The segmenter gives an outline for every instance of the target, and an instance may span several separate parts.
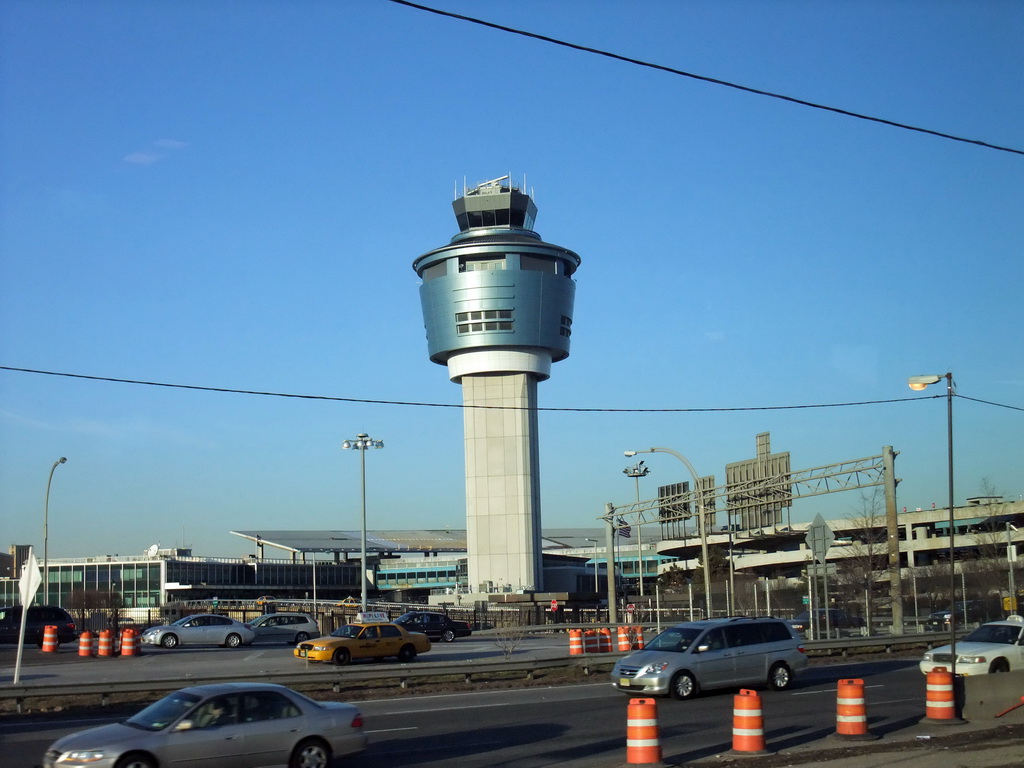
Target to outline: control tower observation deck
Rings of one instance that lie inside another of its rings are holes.
[[[468,189],[452,203],[460,231],[448,244],[418,257],[412,265],[421,279],[420,295],[431,361],[447,366],[450,380],[463,386],[469,588],[476,592],[542,589],[537,383],[550,377],[551,363],[569,356],[575,288],[573,277],[581,258],[570,250],[543,241],[533,229],[537,209],[532,199],[505,176]]]

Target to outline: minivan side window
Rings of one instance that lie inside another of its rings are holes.
[[[716,628],[708,631],[701,641],[699,646],[706,646],[708,651],[722,650],[727,647],[724,631],[720,628]]]
[[[724,630],[730,648],[756,645],[764,642],[763,636],[760,623],[748,623],[727,626]]]

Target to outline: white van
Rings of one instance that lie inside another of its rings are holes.
[[[629,694],[668,696],[678,699],[690,699],[703,689],[765,685],[774,690],[784,690],[790,686],[795,676],[808,665],[802,640],[786,621],[768,617],[730,617],[677,624],[667,629],[652,639],[644,649],[630,654],[617,662],[611,674],[613,686]]]

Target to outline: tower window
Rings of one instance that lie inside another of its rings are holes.
[[[572,319],[566,316],[562,316],[561,319],[560,335],[567,337],[571,337],[571,331]]]
[[[505,261],[503,257],[498,259],[466,259],[460,263],[460,272],[505,270]]]
[[[520,256],[520,267],[522,270],[539,271],[553,273],[558,273],[558,261],[554,259],[543,259],[524,254]]]
[[[500,331],[513,331],[512,310],[505,309],[503,310],[481,310],[456,313],[456,328],[458,334],[463,334],[477,332]]]

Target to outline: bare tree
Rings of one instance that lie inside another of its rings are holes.
[[[888,569],[888,564],[886,543],[887,537],[884,493],[880,487],[874,487],[870,493],[862,492],[857,511],[849,516],[851,539],[845,550],[846,555],[837,562],[837,585],[845,591],[852,602],[863,602],[866,627],[871,627],[876,605],[887,604],[888,595],[875,594],[875,583]]]

